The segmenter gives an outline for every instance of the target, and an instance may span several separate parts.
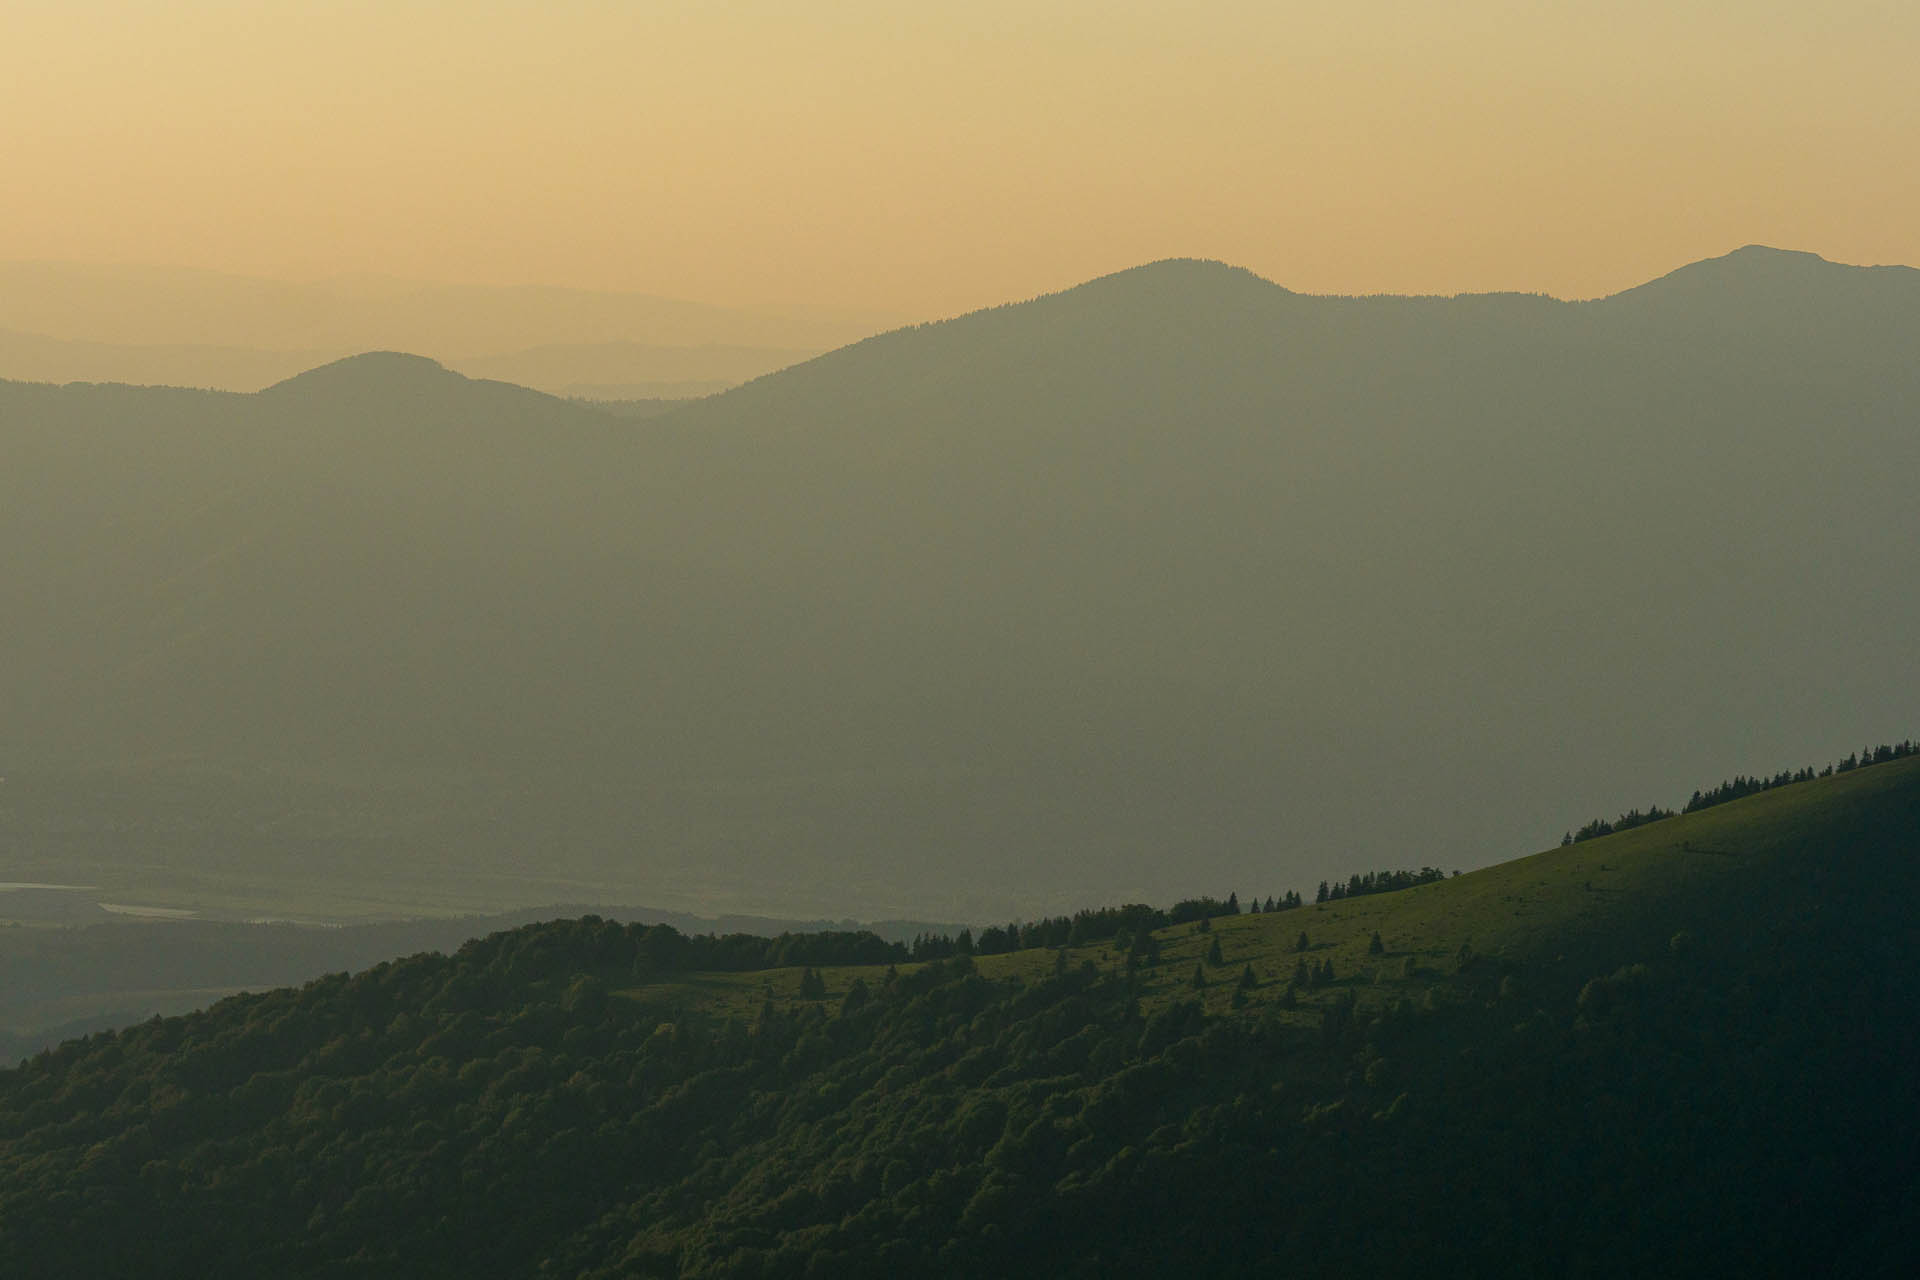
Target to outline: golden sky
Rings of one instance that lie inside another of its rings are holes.
[[[1315,292],[1541,290],[1572,298],[1607,293],[1751,241],[1814,251],[1843,262],[1920,262],[1920,5],[1910,0],[1329,0],[1325,3],[1110,0],[548,0],[541,4],[474,0],[7,0],[0,12],[0,259],[143,262],[303,279],[363,271],[433,280],[602,286],[736,304],[811,301],[934,316],[1013,299],[1168,255],[1225,258],[1295,289]]]

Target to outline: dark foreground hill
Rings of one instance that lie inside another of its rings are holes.
[[[72,1044],[0,1077],[0,1264],[11,1274],[527,1276],[1108,1275],[1902,1275],[1920,1198],[1916,890],[1920,890],[1920,761],[1904,760],[1789,787],[1415,889],[1037,951],[919,965],[859,966],[873,938],[822,938],[805,969],[696,971],[744,945],[592,919],[528,927],[467,945]]]
[[[1658,801],[1666,779],[1773,766],[1807,743],[1903,734],[1920,715],[1911,669],[1920,463],[1920,274],[1750,248],[1597,303],[1515,297],[1307,298],[1219,263],[1161,262],[1038,300],[878,337],[663,417],[634,423],[397,355],[357,357],[247,397],[116,387],[0,385],[0,836],[24,880],[95,883],[172,907],[223,901],[270,914],[499,909],[541,901],[647,901],[714,911],[989,919],[1082,902],[1090,887],[1160,901],[1206,886],[1299,885],[1415,847],[1441,865],[1478,865],[1557,835],[1566,817]]]
[[[237,992],[303,983],[319,976],[425,950],[454,951],[467,940],[526,923],[591,913],[615,920],[670,924],[685,932],[780,934],[863,928],[853,921],[794,921],[752,917],[700,917],[642,906],[599,904],[550,905],[494,915],[396,921],[338,926],[269,922],[126,918],[103,912],[84,894],[69,891],[41,896],[56,900],[36,918],[27,892],[0,890],[0,1064],[9,1064],[79,1035],[132,1025],[159,1013],[185,1013]],[[893,919],[864,926],[885,939],[903,941],[922,934],[956,934],[962,925]]]

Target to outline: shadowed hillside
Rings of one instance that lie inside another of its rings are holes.
[[[1920,761],[1904,759],[1792,786],[1432,884],[1323,906],[1213,918],[1124,939],[1111,931],[1062,948],[908,965],[871,934],[717,939],[587,917],[519,928],[464,945],[69,1044],[0,1076],[0,1262],[23,1275],[67,1268],[92,1274],[766,1277],[791,1275],[1346,1276],[1900,1274],[1920,1176],[1912,900],[1920,884]]]
[[[1299,885],[1420,847],[1442,865],[1478,865],[1557,835],[1569,816],[1658,800],[1665,780],[1768,767],[1808,744],[1902,735],[1920,715],[1906,670],[1920,599],[1911,582],[1920,374],[1896,335],[1920,332],[1917,276],[1750,248],[1616,297],[1307,298],[1218,263],[1162,262],[1023,304],[880,336],[657,419],[626,421],[398,356],[346,360],[251,397],[0,383],[0,533],[10,548],[0,606],[23,623],[0,637],[0,826],[30,880],[140,883],[153,901],[305,899],[483,909],[544,900],[620,899],[791,913],[997,918],[1106,892],[1165,900],[1191,883]]]

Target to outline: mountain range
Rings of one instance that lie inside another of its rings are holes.
[[[608,399],[709,394],[899,323],[899,318],[876,312],[813,306],[724,307],[628,292],[525,286],[438,285],[374,277],[345,277],[304,284],[194,270],[54,263],[0,263],[0,376],[20,380],[126,382],[254,391],[328,361],[373,348],[393,347],[430,354],[469,375],[516,381],[558,394]]]
[[[1032,301],[879,335],[640,423],[391,352],[346,359],[246,395],[116,386],[0,384],[0,614],[0,828],[20,881],[88,882],[178,905],[299,893],[333,913],[499,909],[545,900],[644,900],[711,911],[986,919],[1104,896],[1161,900],[1197,890],[1270,894],[1420,849],[1469,868],[1540,846],[1587,818],[1654,801],[1666,780],[1772,767],[1809,743],[1904,737],[1920,714],[1912,673],[1920,452],[1920,274],[1750,246],[1607,299],[1307,297],[1218,262],[1159,262]]]

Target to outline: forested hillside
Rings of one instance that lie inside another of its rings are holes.
[[[617,920],[672,924],[685,932],[770,935],[777,946],[782,936],[852,931],[855,922],[785,921],[753,917],[698,917],[641,906],[555,905],[484,917],[461,917],[336,926],[116,917],[96,908],[88,923],[11,919],[19,893],[0,888],[0,1063],[7,1065],[74,1036],[131,1025],[157,1013],[180,1013],[200,1008],[234,992],[302,983],[330,972],[363,968],[379,961],[424,950],[454,951],[467,940],[527,923],[592,912]],[[895,943],[920,935],[949,936],[963,927],[920,921],[883,921],[872,924],[872,932]]]
[[[966,1275],[1898,1274],[1920,1171],[1915,889],[1920,889],[1920,761],[1900,759],[1763,793],[1462,876],[1281,911],[1195,917],[1145,936],[928,963],[863,966],[859,936],[822,937],[797,966],[756,972],[690,969],[726,952],[719,941],[591,918],[522,928],[469,944],[71,1044],[0,1077],[0,1263],[10,1274],[603,1276]]]

